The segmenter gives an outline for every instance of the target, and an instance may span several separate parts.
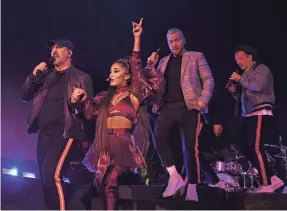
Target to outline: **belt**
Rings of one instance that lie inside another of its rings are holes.
[[[114,134],[121,135],[126,134],[128,134],[126,133],[131,134],[131,130],[133,129],[130,128],[109,128],[108,130],[107,128],[107,132],[108,136],[110,134]]]

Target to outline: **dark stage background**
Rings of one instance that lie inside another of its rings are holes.
[[[217,0],[179,0],[175,1],[159,0],[148,1],[140,0],[87,0],[83,1],[75,0],[2,0],[1,12],[2,78],[1,85],[2,117],[1,127],[2,157],[25,160],[35,160],[36,135],[26,135],[26,122],[30,105],[21,102],[19,96],[19,89],[28,74],[32,72],[34,66],[47,59],[49,53],[45,47],[46,41],[57,37],[69,37],[75,44],[74,63],[92,76],[95,92],[108,88],[105,79],[109,73],[109,68],[112,62],[116,59],[130,54],[133,42],[133,36],[131,30],[131,22],[144,17],[144,32],[142,42],[142,56],[145,60],[150,53],[160,46],[162,50],[160,54],[163,56],[169,53],[165,36],[168,29],[174,27],[182,29],[187,40],[186,49],[203,51],[211,67],[216,81],[216,87],[224,98],[223,104],[229,105],[225,115],[232,115],[233,101],[224,88],[229,76],[236,68],[233,56],[233,51],[238,44],[245,43],[252,45],[259,50],[264,62],[270,67],[274,75],[277,100],[277,104],[285,108],[286,64],[287,13],[286,0],[261,1],[243,0],[239,1]],[[281,114],[282,122],[286,119]]]

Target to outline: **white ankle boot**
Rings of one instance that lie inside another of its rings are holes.
[[[171,175],[169,179],[168,184],[165,190],[162,195],[164,198],[172,196],[181,188],[185,186],[184,180],[182,178],[178,173],[175,173]]]

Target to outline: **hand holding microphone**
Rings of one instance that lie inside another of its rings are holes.
[[[147,65],[145,69],[150,69],[154,68],[157,63],[159,58],[159,54],[160,48],[159,48],[155,51],[157,52],[153,52],[150,57],[149,57],[147,61]]]
[[[241,78],[241,77],[237,72],[233,72],[230,78],[228,79],[235,81],[235,82],[239,82]]]
[[[46,62],[41,62],[40,64],[35,67],[33,71],[33,75],[36,76],[38,71],[44,72],[45,71],[48,69]]]
[[[196,104],[196,108],[195,109],[200,112],[204,120],[205,124],[209,124],[209,122],[207,116],[205,114],[203,109],[207,106],[205,103],[199,100],[198,100]]]
[[[225,88],[228,88],[232,85],[234,85],[234,82],[238,82],[241,78],[241,74],[240,76],[241,71],[242,70],[238,69],[234,72],[233,72],[226,85]]]
[[[238,69],[234,72],[233,72],[227,83],[225,87],[226,88],[233,94],[235,94],[237,91],[237,81],[238,83],[241,78],[241,71],[242,70]]]
[[[34,77],[35,76],[40,73],[42,73],[48,69],[48,66],[52,65],[55,60],[55,58],[54,57],[50,57],[47,61],[48,62],[42,62],[34,68],[33,73]]]
[[[205,103],[201,101],[197,101],[196,108],[198,111],[202,111],[206,106],[206,104]]]

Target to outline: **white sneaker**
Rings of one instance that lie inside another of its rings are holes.
[[[181,188],[186,185],[185,184],[185,183],[181,176],[178,174],[174,174],[170,176],[167,187],[166,188],[162,195],[164,198],[172,196]]]
[[[267,185],[269,186],[261,186],[258,188],[252,191],[248,191],[248,193],[273,193],[273,189],[272,189],[271,185]]]
[[[271,177],[271,185],[270,185],[273,190],[274,191],[278,189],[284,185],[284,183],[281,179],[274,175],[274,176]]]
[[[208,186],[212,187],[216,187],[221,189],[226,190],[226,184],[222,181],[220,181],[214,185],[211,184]]]
[[[186,194],[185,201],[193,201],[197,202],[199,201],[197,192],[196,188],[196,184],[188,184],[187,192]]]

